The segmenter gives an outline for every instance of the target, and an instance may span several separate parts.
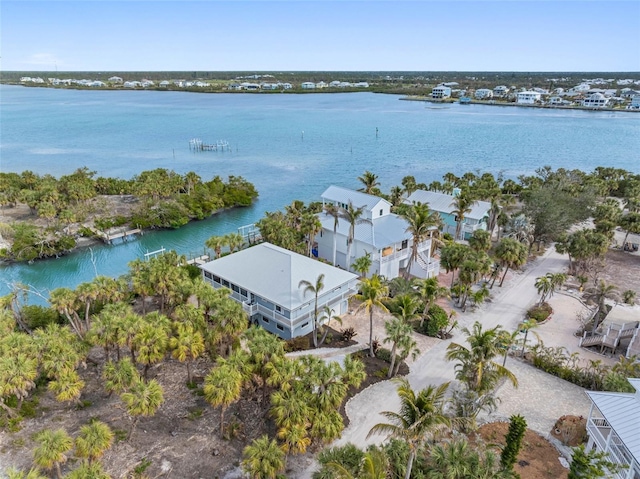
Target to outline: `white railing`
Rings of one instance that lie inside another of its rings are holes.
[[[251,303],[244,301],[246,302],[242,302],[242,306],[245,311],[251,316],[256,313],[257,313],[258,309],[258,304],[256,303]]]

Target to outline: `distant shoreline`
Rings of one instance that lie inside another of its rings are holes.
[[[527,104],[521,104],[513,102],[502,102],[487,100],[472,100],[467,104],[476,105],[498,106],[509,107],[535,108],[555,110],[570,110],[610,112],[619,112],[640,113],[640,109],[592,108],[575,105],[571,106],[549,105]],[[445,101],[423,97],[406,96],[399,99],[406,101],[419,101],[441,105],[460,104],[459,100]]]

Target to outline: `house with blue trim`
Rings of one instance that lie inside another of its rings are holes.
[[[313,329],[315,294],[305,294],[299,285],[302,280],[315,284],[316,280],[320,274],[324,275],[324,287],[318,296],[318,312],[326,306],[332,309],[337,316],[348,312],[348,299],[356,293],[359,281],[357,275],[271,244],[265,242],[217,259],[200,266],[204,280],[217,289],[226,288],[231,291],[230,297],[242,304],[250,321],[285,339],[289,339],[310,333]]]
[[[411,205],[414,201],[428,204],[430,209],[439,213],[443,221],[442,232],[455,235],[457,225],[456,220],[457,218],[453,212],[455,209],[454,203],[456,195],[460,193],[456,188],[453,195],[432,191],[419,190],[412,193],[404,202]],[[463,218],[462,231],[463,239],[467,239],[472,235],[474,231],[479,229],[486,230],[491,208],[491,203],[484,201],[476,201],[471,207],[471,211]]]

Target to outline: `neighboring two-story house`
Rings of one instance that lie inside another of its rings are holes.
[[[368,275],[376,273],[389,279],[395,278],[401,275],[409,265],[413,237],[407,230],[409,224],[404,218],[391,212],[391,203],[379,197],[336,186],[330,186],[322,195],[323,205],[331,204],[346,209],[349,203],[358,208],[363,207],[363,223],[355,225],[355,234],[351,252],[351,258],[347,258],[348,246],[347,242],[350,225],[345,219],[339,218],[336,233],[336,265],[345,269],[352,270],[351,266],[354,260],[367,254],[371,255],[372,264]],[[418,259],[411,265],[410,274],[423,278],[435,276],[439,273],[439,262],[430,257],[431,239],[427,239],[418,246]],[[322,230],[316,237],[318,257],[333,262],[334,217],[320,212],[318,216],[322,224]]]
[[[443,193],[431,191],[419,190],[410,195],[405,202],[409,204],[416,202],[427,203],[432,211],[438,212],[443,221],[442,232],[454,235],[457,228],[456,217],[453,212],[455,208],[454,204],[455,196]],[[486,230],[491,207],[491,203],[484,201],[476,201],[471,207],[471,211],[464,216],[462,228],[462,235],[466,240],[472,235],[475,230],[481,229]]]

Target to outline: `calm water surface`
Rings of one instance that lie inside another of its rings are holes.
[[[316,200],[329,184],[358,188],[357,177],[368,169],[380,175],[383,191],[399,183],[403,176],[411,174],[424,183],[439,179],[445,172],[489,171],[511,177],[532,173],[539,165],[590,170],[599,165],[611,165],[640,173],[640,114],[559,110],[455,104],[445,108],[430,108],[422,102],[400,101],[398,96],[367,93],[283,95],[279,94],[207,94],[143,91],[86,91],[0,86],[0,171],[50,173],[58,177],[85,165],[100,175],[129,178],[142,171],[162,167],[183,173],[194,170],[202,177],[241,175],[256,185],[261,199],[251,208],[226,212],[176,231],[154,232],[130,242],[109,246],[100,246],[55,260],[1,267],[0,295],[6,293],[11,282],[20,281],[46,293],[57,286],[73,287],[94,277],[96,273],[115,276],[126,272],[128,262],[162,246],[188,255],[202,252],[203,243],[210,235],[227,233],[260,218],[264,212],[278,210],[295,199]],[[232,152],[190,153],[188,140],[195,137],[210,142],[225,140],[231,144]]]

